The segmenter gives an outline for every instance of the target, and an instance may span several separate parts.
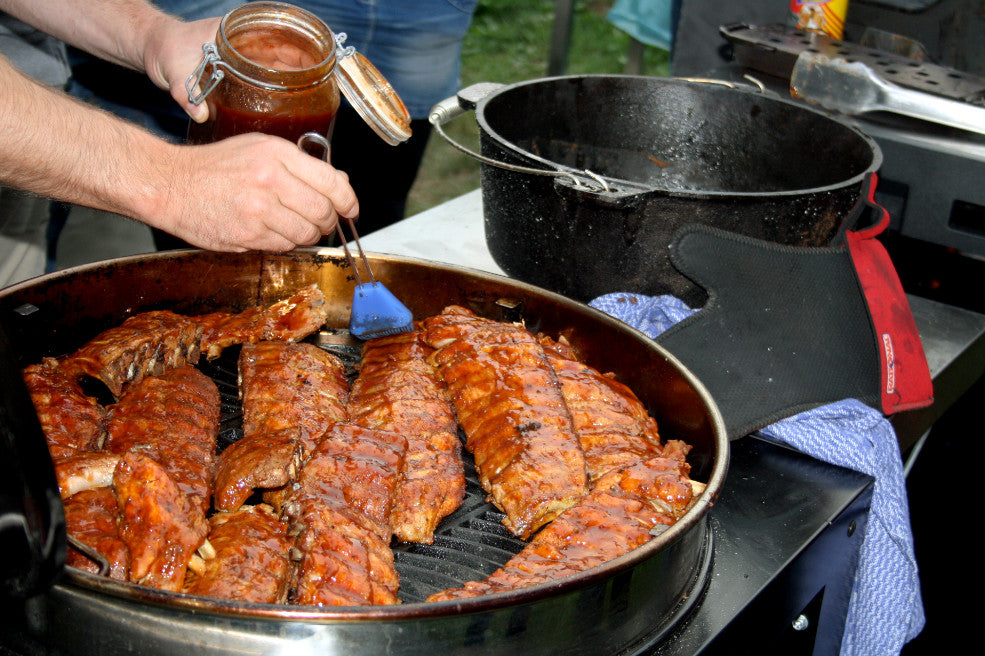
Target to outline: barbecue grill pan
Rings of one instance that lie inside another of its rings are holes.
[[[145,654],[299,653],[340,654],[472,654],[476,653],[575,654],[619,653],[661,639],[700,597],[710,566],[709,510],[721,487],[727,469],[728,441],[721,416],[709,392],[675,357],[641,333],[572,299],[500,276],[408,258],[368,254],[377,277],[420,318],[439,313],[447,304],[458,303],[492,319],[523,320],[530,330],[566,336],[589,364],[613,373],[636,392],[659,422],[663,439],[680,438],[692,444],[692,477],[708,484],[692,510],[674,526],[627,555],[577,575],[515,591],[437,603],[421,602],[429,593],[488,574],[523,546],[502,529],[496,509],[489,504],[470,473],[466,503],[439,526],[435,545],[395,545],[396,563],[402,579],[402,605],[332,608],[253,604],[170,593],[67,569],[55,585],[26,600],[5,600],[0,606],[0,646],[23,651],[56,650],[62,653],[109,653],[128,649]],[[140,311],[167,309],[186,314],[239,310],[277,300],[303,286],[317,282],[329,300],[329,326],[312,341],[351,360],[360,345],[346,331],[354,281],[343,254],[336,249],[302,249],[286,255],[236,254],[178,251],[122,258],[50,274],[0,291],[0,320],[9,338],[17,367],[72,351],[93,336]],[[222,442],[236,439],[235,379],[229,358],[202,365],[224,392]]]

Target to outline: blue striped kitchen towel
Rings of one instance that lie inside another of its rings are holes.
[[[921,632],[925,621],[912,535],[902,461],[895,432],[885,417],[876,410],[854,399],[847,399],[807,411],[777,422],[759,431],[760,436],[789,446],[820,460],[870,475],[875,479],[871,509],[851,599],[841,651],[842,656],[871,656],[899,654],[903,645]],[[647,296],[613,292],[595,299],[589,305],[621,320],[652,338],[696,311],[673,296]]]

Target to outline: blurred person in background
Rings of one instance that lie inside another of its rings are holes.
[[[345,45],[353,47],[375,65],[405,103],[411,116],[412,138],[399,146],[390,146],[383,142],[351,107],[344,101],[337,118],[332,143],[332,164],[347,173],[360,201],[359,233],[365,234],[404,219],[407,197],[419,169],[431,129],[427,118],[431,107],[460,90],[460,76],[462,43],[479,0],[298,0],[298,4],[322,18],[336,34],[346,33]]]

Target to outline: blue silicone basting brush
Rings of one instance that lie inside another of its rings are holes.
[[[358,267],[351,255],[341,227],[337,224],[337,231],[357,282],[354,292],[349,326],[351,334],[364,340],[411,331],[413,330],[413,314],[384,285],[375,279],[366,257],[362,249],[352,219],[347,220],[361,259],[370,280],[364,283],[359,274]]]
[[[346,218],[361,259],[370,281],[363,283],[358,267],[349,250],[348,243],[342,230],[340,219],[336,226],[336,231],[340,239],[347,259],[356,278],[357,284],[354,291],[350,319],[350,333],[360,339],[366,340],[406,332],[413,331],[413,314],[384,285],[375,279],[368,261],[362,249],[353,219]],[[299,138],[298,147],[309,153],[306,147],[310,141],[323,149],[322,160],[329,161],[330,145],[326,138],[315,132],[307,132]]]

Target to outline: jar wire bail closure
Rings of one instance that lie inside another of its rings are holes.
[[[342,92],[359,114],[382,139],[393,146],[409,139],[411,134],[409,112],[390,84],[368,60],[357,52],[354,47],[343,45],[348,37],[345,33],[333,34],[335,42],[335,62],[323,80],[334,76]],[[221,57],[214,42],[203,43],[203,58],[184,84],[190,103],[200,105],[225,77],[226,70],[247,83],[259,88],[279,90],[280,86],[249,76],[229,65]],[[207,82],[203,85],[206,70],[211,67]]]

